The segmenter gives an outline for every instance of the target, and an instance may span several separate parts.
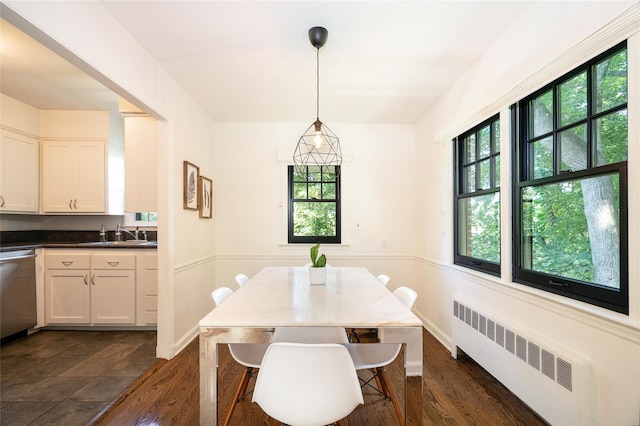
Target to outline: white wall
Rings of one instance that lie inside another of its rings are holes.
[[[207,302],[212,289],[214,228],[211,220],[198,219],[198,212],[182,210],[182,161],[188,160],[199,165],[203,174],[213,175],[213,123],[174,81],[98,2],[41,2],[5,1],[2,5],[4,18],[84,70],[125,98],[160,120],[158,140],[158,227],[159,235],[158,258],[159,271],[158,342],[158,355],[170,359],[196,335],[198,321],[212,308]]]
[[[451,346],[452,296],[462,295],[487,311],[522,325],[538,335],[580,354],[591,362],[595,376],[595,425],[623,425],[640,424],[640,278],[638,267],[640,263],[639,201],[640,173],[639,79],[640,55],[639,26],[640,10],[637,4],[619,19],[615,19],[629,4],[611,2],[591,3],[569,14],[561,11],[572,5],[558,3],[558,14],[549,18],[563,21],[563,25],[554,25],[535,8],[491,51],[428,112],[418,126],[416,151],[417,189],[417,286],[420,294],[416,306],[426,325],[445,345]],[[503,127],[508,121],[508,106],[532,91],[633,34],[629,44],[630,59],[629,112],[630,131],[629,150],[629,218],[630,314],[626,316],[512,283],[510,263],[510,228],[509,194],[510,182],[509,165],[510,151],[508,130],[502,139],[502,195],[502,279],[452,265],[453,251],[453,193],[452,184],[453,150],[451,138],[500,111]],[[542,33],[528,30],[542,22],[546,22]],[[422,167],[428,160],[430,167]]]
[[[220,285],[234,286],[233,278],[239,271],[251,276],[267,265],[302,265],[308,262],[310,244],[287,245],[287,165],[292,163],[292,157],[297,141],[309,123],[251,123],[217,123],[215,133],[214,218],[216,229],[216,282]],[[414,165],[415,127],[411,125],[367,125],[328,123],[340,139],[344,160],[341,177],[342,193],[342,230],[343,242],[340,246],[326,244],[321,247],[331,265],[360,265],[368,267],[374,274],[388,273],[392,278],[390,288],[414,282],[413,263],[415,248],[415,176]]]

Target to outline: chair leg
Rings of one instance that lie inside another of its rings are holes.
[[[372,374],[373,373],[376,383],[378,391],[386,397],[389,398],[389,395],[386,389],[385,385],[381,379],[380,374],[381,376],[381,368],[374,368],[376,369],[371,369]]]
[[[248,384],[252,368],[246,368],[243,372],[239,383],[228,411],[224,422],[224,426],[228,426],[236,405],[244,394]]]
[[[384,389],[385,387],[390,398],[398,419],[400,426],[405,426],[404,416],[401,410],[390,383],[385,371],[384,368],[380,368],[380,378],[383,383]]]
[[[345,424],[343,420],[339,420],[336,422],[336,426],[344,426]]]
[[[244,397],[246,393],[249,381],[253,376],[253,371],[254,369],[250,367],[247,367],[244,374],[242,380],[241,378],[242,387],[240,391],[241,392],[239,396],[237,401],[238,401]]]

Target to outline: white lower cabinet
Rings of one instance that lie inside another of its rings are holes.
[[[138,325],[157,325],[157,298],[158,290],[157,252],[152,252],[139,254],[137,266],[138,272],[137,288],[138,300],[138,316],[137,321]]]
[[[96,324],[134,324],[136,320],[136,275],[135,270],[136,254],[104,253],[91,255],[92,274],[91,301],[91,323]]]
[[[95,325],[123,324],[136,325],[136,253],[123,253],[117,250],[86,251],[82,250],[58,250],[52,249],[45,252],[45,315],[46,323],[51,325],[60,324]]]
[[[90,306],[90,255],[74,254],[47,254],[45,256],[45,319],[47,324],[87,324],[91,323]]]

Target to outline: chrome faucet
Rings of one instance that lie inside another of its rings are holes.
[[[122,233],[123,232],[131,236],[134,240],[138,240],[139,231],[139,227],[136,227],[135,234],[123,228],[122,228],[120,224],[117,225],[117,231],[115,232],[119,232]],[[146,233],[145,231],[145,235],[146,237]],[[124,242],[124,237],[123,240]]]

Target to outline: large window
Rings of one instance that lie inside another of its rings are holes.
[[[456,184],[454,212],[455,216],[455,247],[454,263],[496,275],[500,274],[500,123],[497,115],[456,138],[455,144],[455,180]]]
[[[289,200],[288,213],[288,243],[341,243],[340,208],[340,166],[308,166],[299,170],[293,166],[288,166],[288,195]]]
[[[625,42],[599,56],[521,101],[514,108],[514,117],[517,121],[516,168],[514,175],[514,281],[628,314],[627,207],[627,51]]]

